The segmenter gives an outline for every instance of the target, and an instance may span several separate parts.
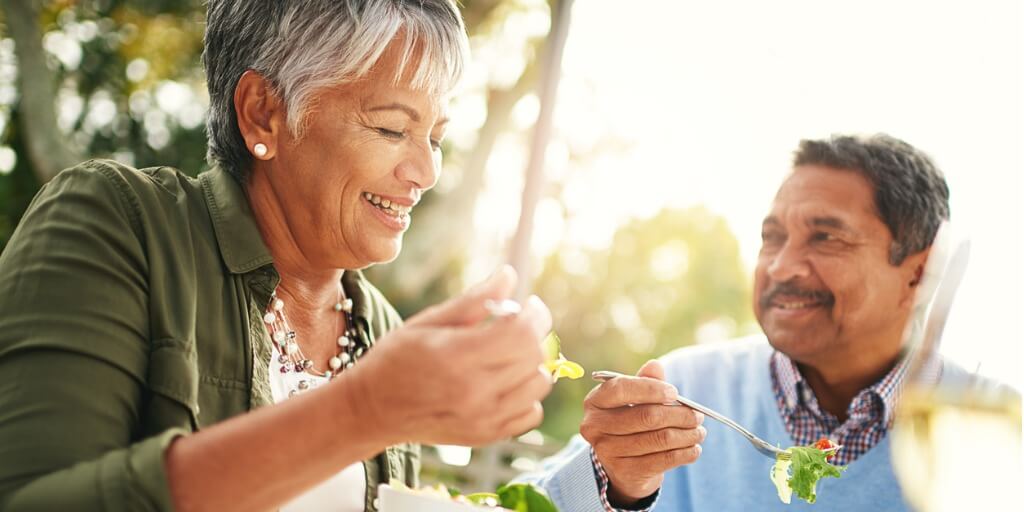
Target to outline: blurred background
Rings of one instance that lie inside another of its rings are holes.
[[[972,261],[947,328],[943,351],[966,367],[1022,387],[1024,220],[1021,204],[1024,137],[1022,10],[1016,0],[823,2],[819,1],[731,2],[577,0],[573,8],[531,250],[535,279],[531,288],[551,306],[565,355],[587,368],[633,372],[645,361],[680,346],[717,342],[759,332],[750,309],[751,276],[760,240],[760,223],[800,139],[840,133],[885,131],[932,154],[950,182],[954,223],[973,243]],[[193,176],[204,170],[206,93],[200,59],[205,8],[199,0],[0,0],[0,245],[5,244],[39,186],[63,168],[91,156],[113,158],[135,166],[172,165]],[[555,0],[462,0],[463,10],[474,58],[452,107],[442,180],[418,207],[401,256],[395,262],[370,269],[369,275],[405,316],[452,295],[505,261],[517,222],[531,131],[539,113],[538,76]],[[589,380],[561,381],[547,402],[544,426],[524,441],[555,446],[576,432]],[[517,454],[487,452],[483,456],[506,466]]]

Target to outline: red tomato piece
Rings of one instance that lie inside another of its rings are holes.
[[[823,451],[827,451],[836,447],[837,445],[827,438],[820,438],[813,446],[818,449]],[[826,456],[826,460],[829,460],[835,457],[835,451]]]

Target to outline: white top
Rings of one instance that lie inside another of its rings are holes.
[[[281,507],[281,512],[364,512],[366,485],[365,470],[363,464],[359,462],[346,467],[342,471]],[[281,402],[289,397],[289,391],[298,387],[299,381],[305,380],[311,390],[328,382],[326,378],[312,375],[308,373],[291,371],[287,373],[281,373],[278,359],[281,355],[276,346],[273,346],[269,373],[272,396],[275,403]]]

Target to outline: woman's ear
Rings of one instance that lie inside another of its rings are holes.
[[[257,160],[268,160],[274,158],[285,128],[285,114],[282,101],[278,97],[271,83],[256,71],[246,70],[240,78],[236,86],[233,99],[238,127],[249,151]]]

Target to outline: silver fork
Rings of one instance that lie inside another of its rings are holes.
[[[718,421],[737,431],[745,437],[757,451],[773,459],[779,458],[784,459],[789,459],[791,454],[763,440],[731,419],[699,403],[677,395],[675,399],[678,403],[684,405]],[[619,377],[626,377],[625,375],[611,371],[594,371],[591,376],[595,381],[604,382]]]

